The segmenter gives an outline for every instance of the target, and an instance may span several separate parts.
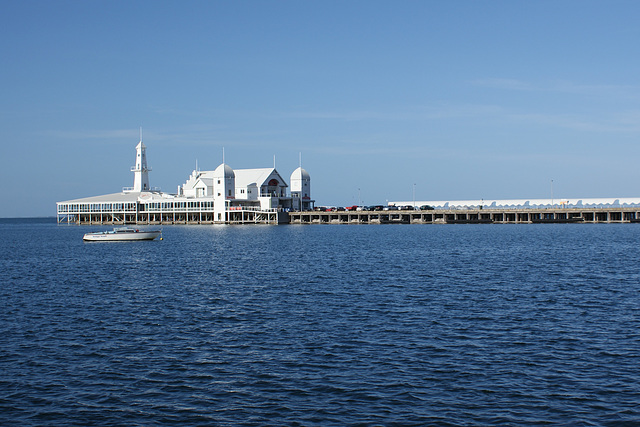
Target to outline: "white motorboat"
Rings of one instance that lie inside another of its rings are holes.
[[[110,231],[96,232],[87,233],[83,236],[83,240],[88,241],[130,241],[149,240],[153,240],[161,234],[161,230],[142,230],[126,227],[116,228]]]

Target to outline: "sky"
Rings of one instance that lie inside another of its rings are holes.
[[[409,1],[32,1],[0,0],[0,177],[3,187],[0,217],[55,216],[55,202],[116,192],[133,185],[133,167],[140,126],[147,149],[151,185],[174,194],[197,164],[201,170],[214,170],[223,160],[234,169],[274,166],[286,180],[301,161],[311,177],[312,198],[321,206],[373,205],[401,199],[434,200],[550,198],[551,190],[556,198],[640,197],[640,39],[640,1]]]

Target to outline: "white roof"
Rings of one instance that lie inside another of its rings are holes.
[[[542,207],[581,207],[626,206],[640,206],[640,196],[633,198],[571,198],[567,199],[563,198],[551,199],[518,199],[496,200],[483,199],[475,200],[424,201],[415,201],[415,206],[429,205],[435,208],[473,208],[481,206],[488,208],[529,207],[533,208]],[[389,203],[389,205],[402,206],[414,206],[414,201],[395,201]]]
[[[188,182],[195,177],[197,177],[193,185],[195,187],[199,181],[208,186],[213,185],[214,176],[216,171],[220,172],[224,171],[225,175],[235,174],[235,179],[236,187],[246,187],[251,184],[255,183],[258,187],[267,184],[270,177],[275,177],[278,181],[280,186],[288,187],[287,183],[280,175],[275,168],[241,169],[232,170],[227,164],[222,164],[214,171],[198,171],[196,174],[189,177]],[[177,196],[172,194],[159,192],[123,192],[89,197],[58,202],[60,204],[85,203],[120,203],[135,202],[139,200],[144,202],[155,201],[160,201],[169,199],[178,201],[192,199],[188,197]]]
[[[71,200],[59,202],[56,202],[62,204],[85,203],[120,203],[135,202],[139,200],[147,202],[155,200],[159,201],[169,199],[174,199],[175,196],[167,193],[155,192],[124,192],[120,193],[115,193]]]
[[[275,173],[281,186],[287,187],[286,183],[278,173],[275,168],[259,168],[257,169],[239,169],[235,170],[236,183],[236,187],[243,188],[255,183],[258,187],[267,184],[267,180]]]
[[[204,185],[209,187],[213,185],[213,179],[212,177],[208,177],[202,176],[197,179],[195,186],[197,186],[199,182],[202,182]]]
[[[310,176],[306,170],[301,167],[296,168],[291,175],[291,180],[298,179],[310,179]]]
[[[235,175],[235,185],[239,188],[244,188],[254,183],[258,186],[266,185],[269,178],[271,176],[275,173],[280,184],[284,186],[288,186],[286,182],[274,168],[258,168],[254,169],[236,169],[232,170]],[[215,171],[198,171],[198,179],[203,181],[208,185],[212,185]],[[227,173],[228,166],[226,164],[225,173]]]
[[[58,203],[70,204],[71,203],[110,203],[129,202],[133,202],[137,201],[141,193],[139,192],[130,192],[124,193],[117,193],[95,196],[59,202]]]
[[[221,163],[216,169],[213,173],[212,176],[216,178],[224,177],[225,178],[234,178],[235,176],[234,170],[228,165],[224,163]]]

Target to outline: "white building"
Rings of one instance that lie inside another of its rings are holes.
[[[118,193],[73,200],[57,203],[58,222],[99,223],[273,223],[289,222],[287,212],[293,209],[313,209],[314,202],[310,196],[310,176],[303,168],[297,168],[291,176],[292,184],[292,195],[288,194],[288,184],[275,168],[243,169],[233,169],[224,162],[212,171],[194,170],[183,185],[179,186],[177,194],[164,193],[150,186],[146,154],[146,148],[141,139],[136,148],[136,163],[131,169],[134,174],[134,185]]]
[[[245,206],[258,207],[262,209],[270,209],[275,208],[290,209],[294,208],[291,202],[292,197],[287,194],[288,185],[275,168],[241,169],[233,169],[223,162],[215,171],[202,171],[194,170],[184,184],[178,188],[178,194],[185,197],[200,198],[213,197],[230,206]]]

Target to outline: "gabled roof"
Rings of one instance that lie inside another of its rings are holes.
[[[198,178],[195,183],[194,186],[195,188],[198,184],[198,183],[202,182],[205,186],[210,187],[213,185],[213,179],[214,178],[201,176],[201,177]]]
[[[235,183],[237,188],[244,188],[254,183],[259,187],[263,185],[267,185],[269,178],[275,174],[281,186],[288,187],[287,183],[280,175],[275,168],[259,168],[255,169],[238,169],[234,170],[235,174]]]

